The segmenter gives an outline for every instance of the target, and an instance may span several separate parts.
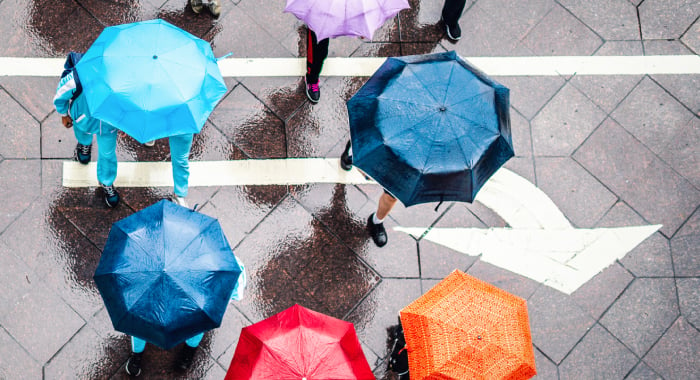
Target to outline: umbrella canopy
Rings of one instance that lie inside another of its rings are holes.
[[[358,36],[371,39],[374,33],[386,20],[395,16],[400,10],[409,8],[408,0],[287,0],[285,11],[293,14],[315,32],[318,40],[342,36]]]
[[[302,380],[332,379],[339,380],[364,379],[371,380],[375,379],[359,343],[353,324],[295,305],[260,322],[243,328],[229,369],[224,380],[252,379],[263,380]]]
[[[210,114],[227,90],[209,43],[196,37],[185,31],[159,19],[109,27],[105,28],[77,65],[76,69],[82,84],[91,116],[109,123],[128,134],[142,143],[159,138],[182,134],[199,132]]]
[[[536,374],[534,356],[528,320],[526,301],[520,298],[459,271],[455,270],[426,293],[399,312],[407,344],[410,376],[412,380],[433,379],[528,379]]]
[[[353,151],[353,164],[373,178],[406,206],[427,202],[456,201],[472,202],[478,191],[491,175],[514,154],[510,128],[509,105],[509,90],[486,76],[453,52],[435,54],[389,58],[347,103]]]
[[[168,201],[163,200],[113,224],[94,277],[115,329],[168,349],[197,334],[220,326],[227,305],[241,270],[217,220]]]

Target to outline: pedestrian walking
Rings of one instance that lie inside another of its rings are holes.
[[[189,157],[194,134],[183,134],[169,137],[169,141],[174,189],[172,201],[184,207],[189,207],[185,199],[188,194],[189,164]]]
[[[83,54],[70,52],[64,65],[64,71],[61,76],[53,101],[56,110],[61,116],[62,124],[67,128],[72,128],[77,141],[75,152],[76,159],[82,164],[88,164],[91,160],[91,152],[93,136],[96,136],[98,147],[97,178],[103,190],[104,201],[108,207],[112,208],[118,205],[120,197],[113,184],[117,174],[117,158],[116,154],[117,130],[110,124],[97,119],[90,116],[87,102],[79,78],[74,69]]]
[[[307,53],[306,68],[307,68],[305,77],[306,91],[307,98],[313,103],[318,103],[320,99],[319,77],[324,62],[328,55],[329,38],[322,39],[322,40],[318,42],[316,34],[314,31],[307,27]]]
[[[367,228],[373,241],[378,247],[382,247],[386,245],[388,241],[388,236],[383,223],[385,219],[391,211],[397,202],[397,198],[392,195],[385,189],[379,200],[377,210],[369,216],[367,223]],[[348,141],[340,159],[340,165],[342,169],[348,171],[352,169],[353,162],[352,157],[352,150],[351,141]]]
[[[448,38],[454,41],[461,39],[461,29],[458,22],[466,4],[466,0],[445,0],[442,11],[442,19],[445,25],[446,31]]]
[[[190,0],[189,2],[192,9],[194,13],[199,14],[206,7],[211,12],[214,17],[219,17],[221,12],[221,5],[220,0]]]
[[[125,369],[130,376],[138,377],[141,373],[141,364],[143,355],[146,345],[146,341],[137,337],[131,336],[131,354],[126,364]],[[193,361],[197,349],[203,337],[204,333],[200,333],[186,340],[183,348],[180,354],[176,364],[177,369],[184,371],[188,369]]]

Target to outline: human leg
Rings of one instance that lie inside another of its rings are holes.
[[[183,198],[187,196],[188,192],[189,164],[189,156],[193,138],[193,134],[185,134],[183,135],[171,136],[169,139],[172,167],[172,171],[174,184],[174,194],[178,197]]]
[[[367,224],[370,234],[374,242],[377,246],[382,247],[387,244],[388,238],[386,231],[383,225],[383,221],[396,204],[397,199],[387,192],[385,191],[380,198],[377,211],[369,216]]]
[[[316,103],[320,100],[319,78],[323,64],[328,54],[329,39],[328,38],[318,41],[315,32],[312,30],[307,28],[307,72],[305,78],[307,98],[314,103]]]
[[[461,37],[461,29],[458,22],[466,4],[466,0],[445,0],[445,2],[442,11],[442,18],[445,24],[448,37],[453,40],[459,40]]]
[[[113,185],[115,179],[117,174],[117,166],[118,166],[116,153],[117,137],[117,130],[107,124],[103,124],[97,134],[98,151],[97,174],[98,181],[101,185],[103,189],[105,203],[111,208],[118,206],[120,198],[119,194]]]
[[[180,357],[177,364],[178,368],[183,371],[188,369],[193,361],[196,350],[201,341],[203,337],[204,333],[200,333],[190,338],[185,341],[185,345],[180,353]]]
[[[88,164],[91,160],[91,146],[93,138],[93,135],[85,132],[78,128],[79,127],[73,126],[73,131],[77,141],[77,144],[75,150],[75,156],[78,161],[82,164]]]
[[[132,352],[126,364],[125,369],[127,373],[132,376],[139,376],[141,372],[141,363],[142,355],[146,345],[146,341],[136,337],[132,336],[131,341]]]

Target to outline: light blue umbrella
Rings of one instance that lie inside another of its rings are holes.
[[[142,143],[156,139],[175,135],[199,132],[210,114],[227,90],[209,43],[196,37],[185,31],[159,19],[106,27],[76,66],[91,116],[111,124]]]

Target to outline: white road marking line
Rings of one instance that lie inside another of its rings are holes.
[[[557,56],[535,57],[464,57],[489,75],[498,76],[547,76],[570,75],[629,75],[652,74],[700,74],[700,56],[692,55],[664,55],[662,56]],[[218,61],[223,77],[255,77],[302,76],[305,72],[305,58],[228,58]],[[0,57],[0,76],[23,76],[58,77],[63,70],[64,58],[44,58]],[[330,57],[325,61],[321,76],[371,76],[386,59],[377,57]]]

